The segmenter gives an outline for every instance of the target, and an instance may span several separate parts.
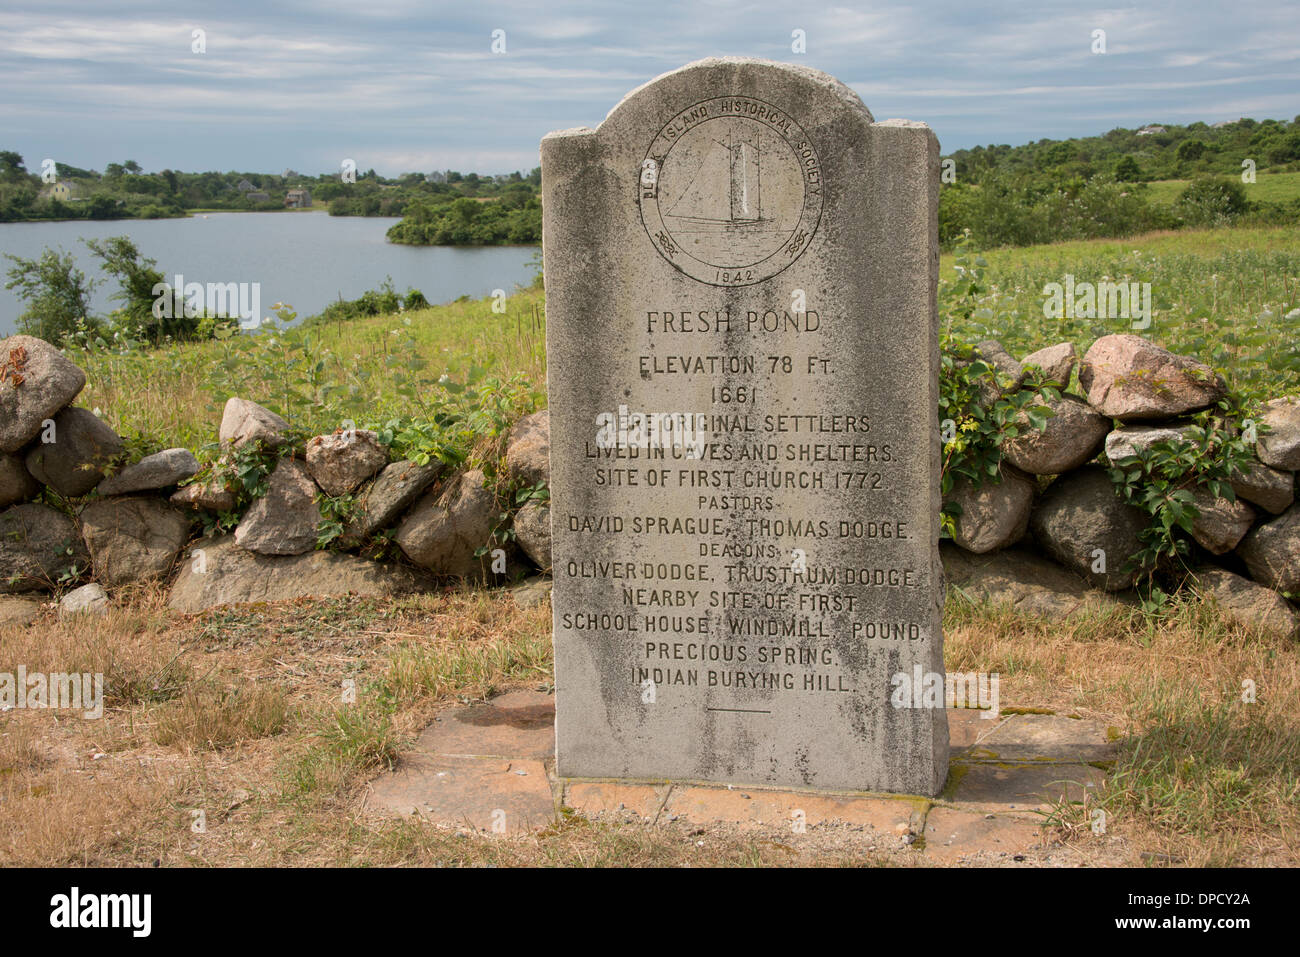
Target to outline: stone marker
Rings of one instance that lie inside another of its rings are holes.
[[[937,794],[949,764],[940,621],[937,273],[938,144],[928,126],[896,119],[877,124],[854,92],[820,71],[763,61],[728,58],[698,61],[631,92],[598,127],[552,133],[541,141],[548,326],[558,772],[561,776],[700,780]],[[894,707],[919,693],[926,679],[939,686],[938,707]]]

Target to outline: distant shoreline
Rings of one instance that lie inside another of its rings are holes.
[[[201,208],[189,210],[182,216],[150,217],[124,217],[108,220],[94,220],[77,217],[18,220],[0,223],[0,227],[9,226],[64,223],[128,223],[166,221],[174,221],[212,215],[245,215],[262,214],[273,215],[281,212],[328,214],[327,207],[306,209],[288,208],[284,210],[240,210]],[[526,243],[457,243],[435,244],[408,244],[396,243],[386,238],[386,245],[414,248],[449,248],[472,249],[507,248],[540,248],[540,242]],[[352,220],[402,220],[401,216],[342,216],[333,218]]]
[[[108,219],[90,219],[83,217],[46,217],[15,220],[0,223],[0,225],[11,225],[41,223],[72,222],[135,222],[161,220],[175,220],[216,213],[232,213],[239,214],[262,213],[270,214],[281,213],[328,213],[328,207],[324,205],[317,208],[299,208],[287,207],[282,210],[252,210],[209,208],[187,209],[183,215],[155,216],[151,217],[139,216],[125,216]],[[362,219],[369,218],[401,218],[399,217],[359,217],[348,217]]]

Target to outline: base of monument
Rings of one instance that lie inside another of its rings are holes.
[[[1015,857],[1041,844],[1041,808],[1057,800],[1078,801],[1103,783],[1104,773],[1097,767],[1113,760],[1118,746],[1097,723],[1051,715],[1019,714],[987,720],[978,711],[958,709],[948,711],[953,768],[939,797],[687,781],[562,778],[554,772],[554,696],[541,690],[507,692],[488,702],[450,708],[438,716],[395,770],[373,781],[367,804],[389,813],[418,816],[436,826],[510,838],[530,834],[576,816],[613,823],[660,827],[738,828],[756,835],[845,833],[899,850],[918,851],[935,863]]]

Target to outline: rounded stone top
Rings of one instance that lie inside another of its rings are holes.
[[[766,70],[772,78],[794,79],[812,84],[828,93],[846,107],[861,112],[868,123],[874,122],[874,118],[858,94],[845,84],[829,74],[806,66],[760,58],[736,56],[702,58],[657,76],[629,92],[609,111],[601,125],[608,122],[625,109],[663,84],[698,79],[703,87],[717,83],[706,78],[703,74],[729,70],[735,72]],[[589,127],[579,127],[548,133],[544,139],[589,135],[597,131]],[[715,95],[724,95],[726,91],[719,89]]]

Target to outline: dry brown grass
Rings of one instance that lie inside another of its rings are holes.
[[[166,612],[161,589],[153,585],[122,596],[109,615],[102,617],[82,615],[59,618],[51,610],[34,626],[0,628],[0,672],[14,672],[21,663],[30,672],[72,672],[104,675],[105,696],[110,706],[147,701],[165,700],[177,694],[192,676],[181,659],[180,638]]]
[[[290,713],[285,692],[281,688],[250,685],[227,687],[205,685],[187,689],[179,699],[168,704],[159,716],[152,733],[153,740],[162,746],[180,750],[220,750],[241,742],[277,734],[285,728]]]
[[[404,640],[390,645],[384,650],[388,668],[384,680],[385,691],[402,701],[437,701],[452,694],[476,698],[489,696],[504,679],[513,682],[549,682],[552,678],[549,606],[527,617],[531,627],[520,634],[510,630],[518,611],[487,592],[479,592],[458,605],[454,614],[440,613],[433,617],[435,632],[416,641]],[[417,610],[422,600],[407,607],[407,611]]]
[[[165,802],[169,783],[146,764],[136,761],[114,761],[78,734],[51,734],[49,713],[13,713],[2,721],[0,733],[0,862],[7,866],[88,866],[124,863],[121,853],[131,834],[151,827]]]
[[[1187,865],[1300,864],[1300,650],[1294,642],[1257,633],[1229,623],[1209,603],[1186,601],[1155,622],[1128,608],[1051,620],[1028,618],[1009,612],[951,603],[945,630],[948,667],[1000,673],[1002,705],[1032,705],[1105,721],[1127,735],[1100,802],[1090,806],[1058,807],[1052,820],[1075,846],[1087,849],[1121,833],[1142,853]],[[1091,834],[1089,815],[1097,806],[1105,810],[1110,821],[1105,837]],[[1254,702],[1243,701],[1244,692],[1254,686]]]
[[[15,775],[28,775],[42,770],[52,762],[39,743],[32,722],[11,719],[0,728],[0,779]]]
[[[536,835],[501,839],[376,816],[364,810],[363,783],[392,760],[439,706],[511,688],[550,684],[550,605],[522,609],[501,592],[443,592],[397,601],[327,599],[221,609],[187,619],[165,614],[160,593],[144,590],[102,619],[59,619],[50,611],[29,628],[0,630],[0,670],[104,671],[111,698],[102,721],[29,710],[0,716],[0,864],[115,865],[397,865],[740,866],[920,863],[864,850],[846,834],[793,845],[774,836],[571,818]],[[1101,719],[1130,733],[1105,800],[1125,863],[1142,864],[1144,851],[1187,863],[1295,863],[1300,659],[1297,647],[1230,628],[1205,606],[1187,605],[1156,626],[1126,611],[1049,622],[954,604],[947,617],[948,666],[955,670],[1000,672],[1004,705],[1033,705]],[[1114,861],[1117,851],[1087,830],[1087,808],[1062,806],[1051,823],[1084,860]],[[1258,684],[1256,705],[1235,704],[1246,676]],[[344,679],[356,686],[356,703],[343,702]],[[196,810],[205,814],[206,831],[192,831]]]
[[[358,786],[396,755],[398,746],[426,722],[433,708],[448,697],[482,696],[524,680],[549,679],[549,606],[523,610],[499,593],[470,591],[428,594],[390,603],[367,599],[327,599],[221,609],[191,619],[167,615],[160,589],[120,594],[107,617],[59,617],[51,608],[30,627],[0,629],[0,671],[78,671],[105,674],[107,707],[102,721],[54,712],[20,711],[0,718],[0,864],[206,864],[369,863],[406,861],[400,842],[355,823]],[[355,682],[357,704],[342,703],[343,680]],[[208,830],[195,834],[191,811],[207,814]]]

